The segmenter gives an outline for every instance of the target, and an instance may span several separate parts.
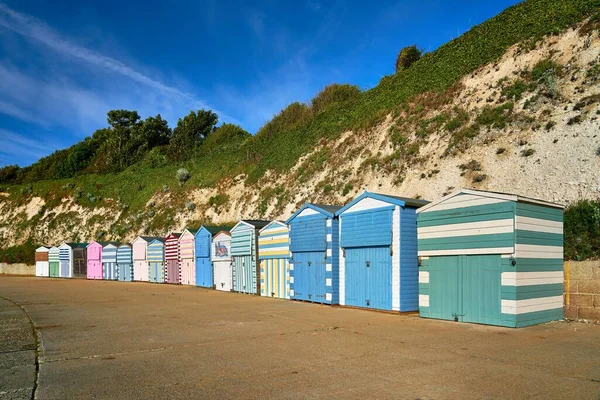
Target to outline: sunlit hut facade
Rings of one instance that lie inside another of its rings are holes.
[[[102,279],[103,275],[102,257],[102,253],[104,242],[93,241],[87,245],[87,279]]]
[[[57,246],[52,246],[49,250],[49,276],[52,277],[60,277],[60,250]]]
[[[215,273],[214,269],[218,267],[213,264],[213,256],[212,252],[213,240],[213,236],[221,232],[227,232],[233,226],[213,226],[203,225],[195,234],[194,242],[195,246],[196,285],[200,287],[212,288],[215,287]],[[221,260],[223,256],[229,257],[229,251],[227,248],[225,252],[220,251],[219,257]],[[231,271],[230,264],[227,268],[229,271],[229,280],[231,280]],[[230,236],[226,236],[230,239]],[[231,290],[229,284],[229,290]]]
[[[339,304],[338,290],[339,282],[339,250],[338,219],[335,213],[341,208],[338,206],[306,203],[289,218],[286,222],[289,228],[290,245],[290,299],[329,304]]]
[[[340,243],[339,290],[340,305],[380,310],[405,312],[418,310],[418,274],[416,210],[429,203],[423,200],[364,192],[338,211]]]
[[[260,292],[261,296],[289,299],[289,236],[289,230],[285,222],[274,220],[260,230],[258,241],[260,268]]]
[[[45,246],[41,246],[36,249],[35,253],[36,271],[36,276],[43,277],[49,277],[49,247]]]
[[[148,243],[147,252],[147,259],[149,270],[149,281],[153,283],[164,283],[165,277],[165,265],[164,242],[162,238],[156,238]]]
[[[181,262],[181,268],[180,283],[186,285],[196,285],[195,247],[195,235],[198,230],[189,228],[183,231],[178,241],[180,262]]]
[[[114,242],[106,242],[103,246],[101,255],[102,259],[102,279],[107,280],[117,280],[118,278],[117,253],[117,249],[120,243]]]
[[[211,254],[214,277],[214,285],[216,290],[227,291],[233,291],[233,275],[231,249],[231,233],[228,231],[219,231],[213,237]]]
[[[117,258],[118,276],[118,280],[123,281],[133,281],[134,268],[133,265],[132,249],[131,245],[127,244],[120,244],[117,249]]]
[[[181,273],[180,267],[179,238],[182,233],[172,232],[166,236],[164,240],[165,250],[165,278],[164,283],[175,284],[179,284]]]
[[[259,278],[260,274],[259,270],[257,238],[260,230],[269,223],[269,221],[257,220],[242,220],[231,229],[231,243],[233,286],[233,291],[252,294],[260,294],[260,282]]]
[[[512,194],[463,189],[417,210],[418,216],[418,248],[421,265],[419,275],[419,309],[422,317],[513,327],[526,326],[560,319],[563,315],[563,206],[545,201]]]
[[[136,281],[146,282],[150,280],[149,273],[150,269],[149,264],[147,257],[148,246],[153,240],[158,239],[158,237],[142,236],[138,236],[132,243],[132,251],[134,267],[133,279]]]

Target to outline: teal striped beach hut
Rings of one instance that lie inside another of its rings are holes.
[[[419,292],[419,310],[422,317],[513,327],[521,327],[561,319],[563,315],[563,206],[544,201],[511,194],[463,189],[417,210],[418,218]]]
[[[153,283],[164,283],[165,277],[165,269],[164,240],[161,238],[156,238],[148,243],[147,252],[147,260],[149,268],[148,277],[149,275],[149,281]]]

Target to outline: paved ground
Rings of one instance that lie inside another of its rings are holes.
[[[39,399],[78,398],[275,398],[294,399],[317,398],[407,398],[411,399],[468,398],[555,398],[600,399],[600,326],[581,324],[555,323],[517,330],[421,319],[415,316],[396,315],[270,299],[181,286],[0,276],[0,398],[30,398],[33,390]],[[39,351],[39,374],[36,370],[36,347]]]

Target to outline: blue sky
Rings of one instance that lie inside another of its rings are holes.
[[[218,113],[222,122],[236,123],[253,133],[281,109],[293,101],[308,101],[328,83],[354,83],[362,89],[373,88],[383,76],[393,73],[396,54],[402,47],[414,44],[429,52],[518,1],[509,0],[487,1],[344,1],[340,0],[254,1],[179,0],[170,2],[107,0],[68,1],[64,0],[0,1],[0,166],[11,164],[27,165],[57,149],[68,147],[106,125],[106,111],[123,108],[138,110],[143,118],[160,113],[174,127],[178,118],[187,114],[191,109],[210,108]]]

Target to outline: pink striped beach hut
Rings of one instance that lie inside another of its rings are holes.
[[[180,283],[186,285],[196,285],[195,253],[195,235],[198,229],[185,229],[179,239],[179,254],[181,266],[181,270]]]
[[[165,250],[165,283],[174,284],[179,284],[181,275],[181,261],[179,251],[179,240],[181,233],[172,232],[164,238]]]
[[[87,279],[102,279],[102,254],[103,244],[99,242],[94,241],[87,245]]]

